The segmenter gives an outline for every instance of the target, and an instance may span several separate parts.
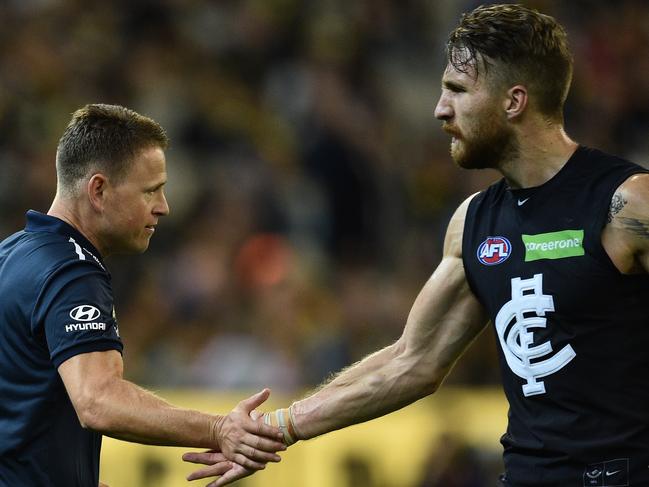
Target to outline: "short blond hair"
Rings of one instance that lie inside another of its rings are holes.
[[[59,189],[65,192],[74,191],[80,181],[87,176],[90,170],[101,170],[118,182],[126,173],[131,162],[139,151],[151,147],[167,148],[169,141],[164,129],[155,121],[132,110],[118,105],[96,104],[89,104],[75,111],[64,133],[58,143],[56,159],[57,178]]]
[[[466,73],[473,68],[477,74],[483,68],[493,80],[509,85],[522,83],[528,88],[531,100],[543,114],[554,119],[563,119],[563,108],[572,79],[573,59],[568,44],[566,30],[552,17],[518,4],[483,5],[470,12],[462,15],[459,24],[449,35],[447,46],[447,59],[456,70]]]

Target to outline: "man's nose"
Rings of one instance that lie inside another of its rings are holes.
[[[161,195],[161,199],[156,206],[153,212],[161,216],[165,216],[169,214],[170,210],[166,197],[163,192]]]
[[[453,116],[453,111],[451,106],[446,97],[443,93],[439,99],[435,108],[434,113],[435,118],[439,120],[445,121],[450,120]]]

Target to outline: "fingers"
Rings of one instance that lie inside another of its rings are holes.
[[[279,461],[279,457],[276,452],[286,450],[286,446],[283,442],[271,440],[260,436],[255,436],[251,434],[247,434],[242,440],[242,444],[240,448],[240,453],[257,460],[266,461]]]
[[[229,471],[232,467],[232,463],[228,461],[223,461],[217,463],[193,472],[186,477],[187,481],[191,481],[211,477],[218,476],[222,475]]]
[[[266,463],[271,462],[277,463],[281,461],[281,457],[273,452],[278,449],[271,449],[270,452],[262,451],[244,443],[236,451],[236,453],[232,460],[247,468],[258,470],[264,468]],[[276,443],[257,437],[252,437],[258,443],[265,442]],[[286,449],[285,445],[281,444],[281,449]]]
[[[252,460],[249,456],[239,453],[238,453],[233,456],[233,462],[234,462],[248,469],[253,470],[261,470],[265,469],[266,465],[265,461],[260,461]]]
[[[253,414],[256,420],[251,419],[250,414],[269,397],[270,389],[264,389],[256,394],[240,402],[222,421],[219,430],[219,448],[227,459],[234,461],[247,468],[257,470],[263,468],[263,464],[270,462],[279,462],[280,458],[276,452],[285,450],[284,435],[279,428],[264,424],[261,413],[257,412]]]
[[[233,467],[221,477],[207,485],[206,487],[221,487],[231,483],[242,478],[250,475],[255,472],[246,469],[237,464],[233,464]]]
[[[284,437],[278,428],[265,424],[262,419],[264,414],[255,409],[265,402],[270,395],[270,391],[267,387],[261,391],[246,399],[240,402],[234,410],[242,410],[250,420],[245,422],[243,426],[248,431],[257,435],[264,436],[271,438],[276,438],[281,441]],[[279,450],[276,447],[274,451]]]
[[[278,427],[263,423],[263,418],[264,414],[256,410],[257,405],[251,409],[247,409],[249,405],[252,405],[255,398],[264,398],[258,405],[267,399],[270,392],[268,389],[264,389],[263,391],[239,403],[238,407],[244,408],[247,418],[242,418],[243,422],[242,426],[247,432],[252,433],[258,437],[265,437],[278,440],[276,441],[265,441],[256,447],[268,452],[273,452],[286,449],[279,446],[284,444],[284,435]],[[248,441],[245,443],[255,446]]]
[[[256,449],[250,445],[244,444],[239,448],[238,453],[242,454],[247,458],[254,461],[265,463],[270,462],[274,462],[276,463],[281,461],[281,457],[272,451],[270,452],[263,451]]]
[[[221,475],[223,474],[232,468],[232,462],[228,461],[222,453],[214,451],[207,451],[205,452],[190,452],[183,454],[182,459],[187,462],[207,465],[209,466],[194,472],[187,476],[188,481]]]
[[[182,460],[191,463],[199,464],[210,465],[220,462],[227,461],[227,459],[222,453],[211,451],[205,452],[189,452],[182,455]]]
[[[284,436],[280,429],[275,426],[273,426],[266,424],[261,419],[250,423],[250,427],[249,432],[253,433],[256,435],[263,436],[269,438],[275,438],[283,444],[283,440]],[[279,448],[275,448],[275,451],[279,450]]]
[[[265,389],[242,401],[238,404],[237,408],[240,408],[244,410],[246,414],[248,414],[266,401],[270,395],[270,390],[266,388]]]

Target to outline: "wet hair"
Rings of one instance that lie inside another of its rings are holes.
[[[100,104],[89,104],[74,112],[70,121],[58,144],[56,158],[56,166],[59,189],[68,194],[73,194],[79,182],[88,176],[90,171],[101,171],[118,184],[126,174],[134,158],[141,150],[153,147],[167,148],[169,141],[164,129],[155,121],[123,106]]]
[[[563,109],[572,77],[573,62],[564,28],[552,17],[521,5],[513,4],[484,5],[462,15],[459,24],[450,34],[446,48],[448,62],[459,72],[467,73],[473,70],[476,77],[483,68],[487,77],[504,86],[512,86],[519,83],[527,86],[531,101],[541,113],[553,119],[562,119]]]

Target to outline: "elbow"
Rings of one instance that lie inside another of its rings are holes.
[[[365,376],[364,380],[369,391],[388,390],[395,402],[404,406],[434,393],[439,387],[443,378],[437,369],[436,362],[426,348],[421,346],[413,347],[403,337],[381,351],[380,362],[374,369]]]
[[[101,396],[90,393],[85,393],[74,402],[75,410],[79,421],[82,428],[99,432],[104,432],[109,430],[109,426],[106,415],[102,406]]]
[[[433,394],[439,389],[448,373],[449,368],[444,366],[436,357],[421,350],[405,349],[401,355],[401,357],[405,365],[404,370],[406,375],[412,379],[413,387],[417,392],[418,397],[422,398]]]
[[[409,383],[411,387],[407,394],[410,398],[409,401],[415,401],[433,394],[439,389],[442,381],[435,374],[431,374],[431,370],[423,367],[419,367],[411,370],[407,375],[404,381],[405,383]]]
[[[423,385],[426,391],[426,395],[430,395],[436,392],[441,387],[451,368],[451,364],[445,364],[441,363],[436,359],[424,361],[420,366],[421,369],[426,371],[426,377],[422,379]]]
[[[444,371],[432,364],[423,357],[405,354],[401,356],[401,363],[400,372],[401,378],[400,383],[409,384],[416,400],[430,395],[436,392],[443,382],[445,375]]]
[[[440,380],[435,380],[435,381],[431,383],[429,390],[429,395],[434,393],[438,390],[441,385],[443,381],[443,379],[438,379]]]
[[[421,378],[420,384],[422,397],[428,396],[434,394],[439,388],[441,384],[443,379],[437,374],[433,373]]]

